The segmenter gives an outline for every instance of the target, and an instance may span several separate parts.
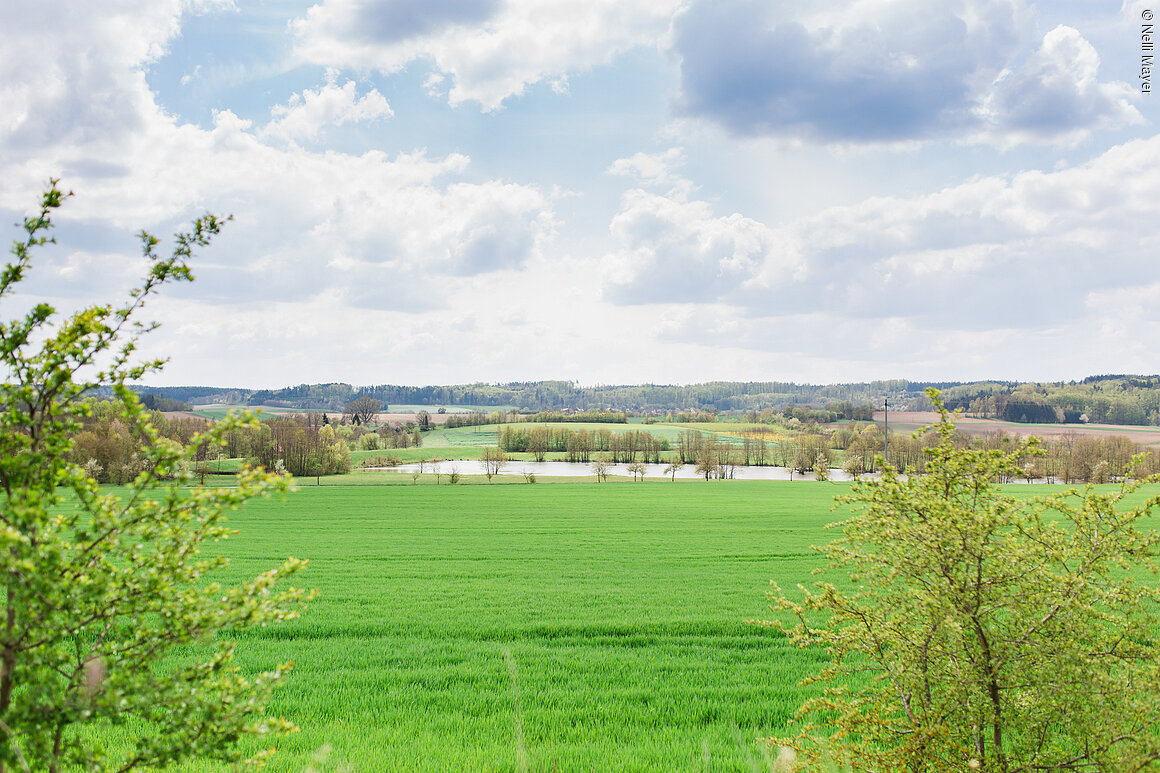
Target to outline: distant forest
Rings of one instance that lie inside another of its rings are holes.
[[[830,385],[799,384],[791,382],[711,382],[689,385],[614,385],[580,386],[570,381],[546,381],[420,386],[384,385],[356,387],[346,383],[306,384],[274,390],[203,387],[133,387],[142,394],[195,405],[218,403],[274,406],[303,410],[341,411],[356,397],[371,397],[386,405],[457,406],[502,406],[524,411],[625,411],[654,416],[672,412],[747,413],[768,410],[786,412],[805,407],[821,409],[870,405],[880,408],[885,397],[897,410],[923,410],[931,407],[923,391],[932,386],[941,390],[947,406],[974,416],[1028,423],[1090,423],[1160,425],[1160,376],[1101,375],[1070,382],[918,382],[901,379]]]

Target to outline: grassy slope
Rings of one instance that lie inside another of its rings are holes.
[[[748,770],[747,757],[758,754],[750,739],[779,731],[801,697],[795,685],[810,661],[769,631],[742,623],[765,613],[764,592],[771,576],[788,585],[807,580],[815,561],[807,546],[822,540],[831,496],[842,487],[785,485],[736,481],[596,485],[590,482],[545,485],[306,487],[284,501],[252,503],[232,519],[241,536],[224,544],[234,577],[252,576],[288,554],[312,559],[304,581],[322,594],[300,621],[244,634],[239,661],[248,668],[267,668],[282,660],[295,659],[297,666],[272,707],[300,724],[304,731],[279,742],[284,751],[270,770],[301,770],[315,748],[332,743],[335,756],[361,770],[516,770],[515,721],[519,715],[531,770],[699,770],[707,754],[714,770]],[[519,685],[519,706],[513,706],[512,678],[503,655],[511,652]]]

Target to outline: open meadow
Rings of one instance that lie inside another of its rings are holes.
[[[801,696],[795,684],[811,663],[772,631],[743,622],[764,616],[767,581],[805,582],[816,561],[808,545],[824,540],[830,499],[842,486],[737,482],[691,483],[305,487],[281,501],[252,502],[230,520],[241,535],[220,545],[231,558],[230,578],[253,576],[289,554],[312,561],[299,582],[319,589],[319,597],[298,621],[240,633],[239,662],[248,669],[266,669],[283,660],[295,660],[295,669],[276,693],[270,709],[299,723],[303,732],[281,739],[272,771],[301,771],[319,746],[332,745],[331,762],[347,762],[357,770],[522,770],[590,770],[749,770],[762,763],[755,738],[781,731]]]
[[[269,709],[300,724],[302,732],[280,739],[271,771],[301,771],[324,744],[331,747],[330,764],[365,771],[766,770],[758,737],[780,734],[803,696],[798,680],[817,665],[817,655],[792,648],[776,632],[744,623],[766,615],[765,592],[772,577],[787,587],[807,581],[818,560],[808,547],[830,539],[823,526],[839,517],[829,506],[846,485],[738,481],[617,483],[563,482],[532,485],[342,485],[343,480],[371,482],[366,473],[304,487],[282,500],[252,502],[230,519],[241,534],[219,545],[232,560],[228,579],[252,577],[290,554],[312,562],[296,583],[319,589],[319,598],[294,622],[241,632],[238,662],[248,670],[268,669],[288,659],[297,665],[276,693]]]

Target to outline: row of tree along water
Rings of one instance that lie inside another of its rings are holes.
[[[536,461],[544,461],[548,453],[552,452],[564,455],[566,461],[588,463],[594,453],[608,453],[613,463],[640,461],[660,463],[662,453],[670,451],[670,441],[642,430],[633,430],[618,432],[602,428],[594,430],[584,429],[577,430],[564,426],[546,425],[522,426],[507,424],[496,429],[497,446],[507,452],[527,452],[532,454]]]

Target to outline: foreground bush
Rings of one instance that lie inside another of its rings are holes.
[[[994,481],[1018,475],[1019,458],[1035,448],[1033,442],[1010,453],[956,447],[951,420],[932,391],[942,418],[933,428],[940,442],[928,450],[927,475],[903,477],[888,469],[881,480],[858,483],[843,500],[855,513],[840,525],[845,534],[823,549],[831,568],[849,576],[849,586],[820,582],[798,602],[774,587],[773,609],[794,613],[796,626],[773,620],[800,646],[825,648],[830,664],[808,681],[825,689],[800,709],[801,734],[779,742],[796,749],[799,767],[810,770],[824,759],[855,770],[945,771],[1132,770],[1155,769],[1159,758],[1160,656],[1154,638],[1160,627],[1160,590],[1156,586],[1160,539],[1148,523],[1160,496],[1130,507],[1125,499],[1143,484],[1130,482],[1111,494],[1091,488],[1021,501],[1003,494]]]
[[[289,618],[308,594],[295,590],[275,591],[275,584],[304,565],[293,559],[239,587],[223,588],[205,577],[225,562],[198,554],[212,542],[228,535],[222,514],[251,498],[287,490],[288,478],[258,470],[244,470],[230,489],[184,488],[191,480],[189,465],[197,447],[222,442],[225,434],[253,419],[231,417],[192,439],[189,446],[161,436],[141,403],[125,384],[161,367],[161,361],[132,362],[138,338],[151,327],[135,321],[144,302],[165,282],[192,278],[186,262],[195,246],[207,245],[221,222],[208,214],[178,238],[170,258],[155,256],[156,239],[142,233],[145,256],[150,260],[148,277],[123,306],[93,305],[60,320],[47,304],[39,304],[12,321],[0,323],[0,356],[5,380],[0,386],[0,578],[4,591],[4,616],[0,626],[0,771],[108,770],[157,769],[195,755],[236,761],[240,736],[290,728],[289,723],[263,716],[264,696],[289,666],[249,679],[232,666],[233,645],[213,640],[215,632]],[[124,433],[142,440],[137,466],[120,497],[101,489],[84,468],[68,460],[74,437],[94,405],[84,398],[100,386],[111,386]],[[25,238],[13,245],[14,260],[0,273],[0,301],[13,294],[31,266],[31,254],[46,242],[52,213],[65,197],[54,183],[44,196],[38,216],[24,220]],[[203,643],[202,656],[160,663],[179,647]],[[116,727],[122,751],[112,758],[97,740]]]

